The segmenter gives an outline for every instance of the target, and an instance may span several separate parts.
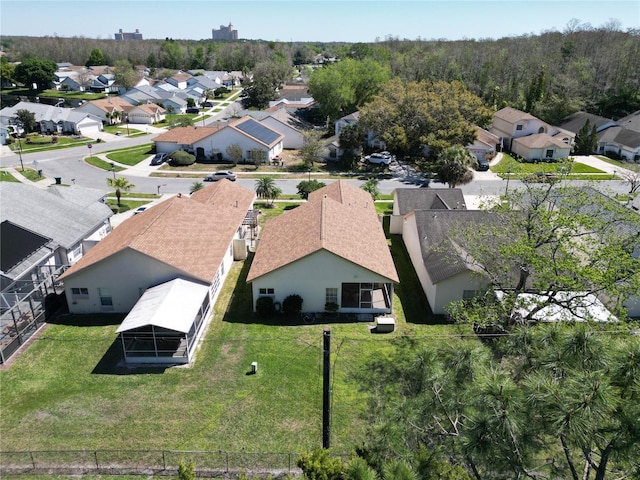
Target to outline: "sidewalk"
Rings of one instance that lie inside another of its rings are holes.
[[[39,187],[44,189],[51,185],[55,184],[55,180],[47,177],[42,177],[42,179],[38,181],[32,181],[23,176],[21,172],[15,167],[10,166],[2,169],[9,173],[19,181],[19,182]]]

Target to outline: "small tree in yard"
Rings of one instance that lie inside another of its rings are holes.
[[[202,182],[197,181],[193,183],[190,188],[190,194],[192,194],[198,191],[205,187],[204,186]]]
[[[282,190],[276,186],[275,181],[272,177],[264,176],[256,180],[255,188],[256,194],[259,198],[265,199],[270,201],[269,205],[273,205],[274,200],[282,193]]]
[[[629,194],[633,194],[640,191],[640,165],[625,165],[626,170],[625,170],[620,174],[624,180],[630,187]]]
[[[122,190],[126,192],[130,190],[136,186],[130,182],[127,178],[123,177],[117,177],[113,178],[109,177],[107,181],[108,186],[115,188],[115,192],[117,199],[117,203],[119,207],[121,204],[121,198]]]
[[[301,198],[307,200],[310,193],[321,188],[325,186],[325,183],[319,181],[314,179],[309,181],[310,180],[301,181],[296,187]]]
[[[320,139],[320,135],[314,131],[303,132],[303,146],[300,148],[298,157],[304,164],[308,168],[313,168],[315,162],[319,162],[321,160],[322,146]]]
[[[372,196],[374,200],[378,199],[379,195],[380,195],[378,185],[379,183],[377,179],[372,177],[367,180],[361,187],[362,189],[366,191]]]
[[[243,157],[243,149],[238,143],[228,145],[225,151],[234,164],[237,164],[241,162]]]

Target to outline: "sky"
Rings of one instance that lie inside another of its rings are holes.
[[[49,36],[112,39],[121,28],[124,32],[140,31],[145,39],[212,39],[212,30],[231,23],[238,32],[239,38],[289,42],[374,42],[389,37],[412,40],[419,39],[492,39],[542,33],[550,30],[563,31],[572,19],[577,19],[579,23],[599,27],[614,21],[621,30],[640,29],[640,0],[586,1],[582,0],[322,0],[129,0],[0,0],[0,36]]]

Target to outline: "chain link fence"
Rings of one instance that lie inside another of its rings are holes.
[[[0,452],[0,476],[12,474],[34,474],[41,473],[79,475],[95,474],[126,475],[135,474],[158,475],[175,475],[181,461],[195,463],[197,475],[203,477],[234,478],[242,474],[262,478],[294,478],[302,476],[302,472],[296,465],[299,453],[290,452],[286,453],[207,451],[143,450],[71,450],[69,451],[9,451]]]

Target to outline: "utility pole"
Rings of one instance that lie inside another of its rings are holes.
[[[330,389],[330,337],[331,335],[329,327],[325,327],[323,331],[323,412],[322,443],[324,449],[330,449],[330,404],[331,400]]]

